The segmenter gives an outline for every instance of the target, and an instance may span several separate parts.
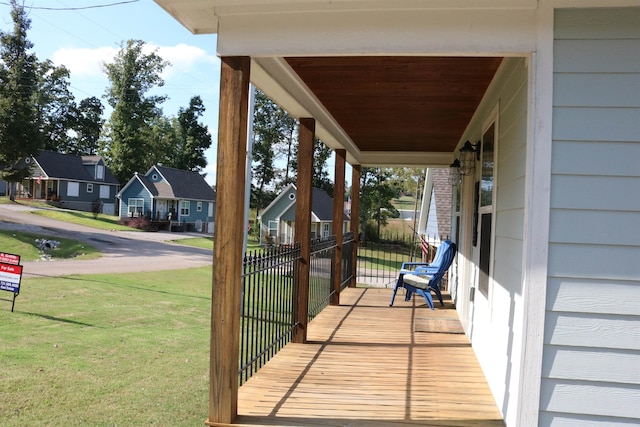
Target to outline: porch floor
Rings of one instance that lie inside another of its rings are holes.
[[[329,306],[309,324],[308,344],[289,344],[240,388],[238,414],[234,426],[423,426],[505,426],[466,335],[461,333],[456,311],[447,294],[444,309],[436,302],[436,310],[430,311],[421,297],[405,303],[403,290],[399,292],[393,307],[388,307],[391,289],[348,288],[341,295],[341,306]],[[420,330],[440,332],[415,332],[416,328]]]

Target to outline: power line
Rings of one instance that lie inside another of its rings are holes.
[[[140,0],[127,0],[123,1],[105,4],[88,6],[74,7],[66,7],[60,8],[48,7],[24,6],[25,9],[38,10],[61,11],[70,11],[91,9],[109,7],[138,2]],[[4,2],[0,2],[0,4],[10,6],[12,4]]]

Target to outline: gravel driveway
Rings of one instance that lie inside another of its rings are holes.
[[[212,251],[168,242],[170,240],[194,236],[203,236],[190,233],[151,232],[134,232],[101,230],[51,219],[28,213],[36,208],[15,204],[0,204],[0,229],[25,231],[45,236],[70,238],[90,244],[102,251],[102,257],[94,260],[63,260],[23,262],[23,277],[54,276],[81,274],[131,272],[171,270],[211,265],[213,260]],[[0,241],[0,252],[2,252],[2,245]]]

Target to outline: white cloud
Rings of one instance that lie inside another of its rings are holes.
[[[72,77],[79,77],[102,76],[103,72],[102,68],[103,64],[111,62],[118,52],[120,48],[108,47],[101,47],[96,49],[78,48],[65,48],[55,51],[52,56],[52,61],[57,65],[65,65],[70,71]],[[164,59],[170,62],[171,66],[167,67],[161,75],[165,79],[175,74],[188,73],[194,72],[198,66],[217,67],[219,63],[219,59],[198,47],[182,44],[171,46],[157,46],[150,44],[145,44],[145,53],[156,51]]]
[[[55,51],[52,56],[52,61],[57,65],[63,65],[68,68],[72,77],[84,77],[103,76],[102,64],[106,62],[111,62],[119,50],[111,47],[103,47],[93,49],[81,48],[65,48]]]

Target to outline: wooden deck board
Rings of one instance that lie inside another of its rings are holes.
[[[389,289],[358,289],[346,289],[341,296],[341,305],[328,307],[309,324],[307,344],[289,344],[240,388],[238,414],[234,426],[436,426],[505,426],[467,337],[463,334],[415,332],[413,322],[416,317],[458,318],[450,302],[444,307],[431,311],[419,300],[405,302],[400,294],[392,307],[387,307],[391,293]]]

